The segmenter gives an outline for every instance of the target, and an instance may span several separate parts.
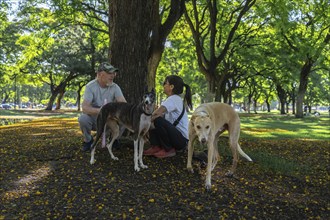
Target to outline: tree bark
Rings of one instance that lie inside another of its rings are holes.
[[[281,85],[277,84],[276,85],[276,89],[278,97],[280,101],[280,114],[286,114],[285,109],[286,97],[287,99],[286,94],[286,92]]]
[[[185,8],[184,16],[191,30],[195,46],[198,65],[201,72],[205,77],[209,84],[209,92],[215,94],[215,101],[221,100],[223,94],[221,86],[224,84],[216,82],[212,80],[223,78],[225,77],[225,73],[218,71],[217,72],[218,66],[223,65],[226,56],[231,47],[236,32],[243,17],[255,3],[255,0],[248,0],[243,3],[240,8],[237,8],[235,21],[226,28],[230,28],[229,32],[225,33],[226,37],[217,27],[218,23],[218,19],[222,16],[218,9],[219,5],[217,0],[207,1],[207,2],[202,10],[207,11],[210,15],[210,20],[203,20],[204,16],[198,16],[198,9],[202,4],[198,1],[195,0],[186,2],[191,2],[192,6],[192,11],[187,11]],[[203,25],[205,22],[209,22],[209,26],[207,31],[205,31]],[[223,38],[223,47],[219,47],[219,39]],[[205,32],[209,32],[206,36]],[[204,49],[208,47],[208,51]]]
[[[267,98],[265,101],[267,108],[267,112],[271,112],[269,100]]]
[[[110,7],[110,62],[116,67],[120,69],[115,80],[121,88],[127,101],[133,103],[140,102],[144,89],[147,84],[148,60],[148,51],[150,43],[151,29],[151,23],[150,21],[152,12],[153,0],[147,0],[129,1],[127,0],[112,0]]]
[[[309,75],[313,64],[314,63],[312,59],[311,58],[307,58],[301,70],[300,75],[300,81],[296,103],[296,113],[295,117],[298,118],[303,118],[303,106],[304,98],[307,88]]]
[[[60,91],[57,97],[56,106],[55,110],[57,110],[61,109],[61,102],[65,92],[65,88],[64,90]]]
[[[166,39],[171,32],[174,26],[183,14],[185,5],[185,0],[171,0],[169,11],[166,19],[162,24],[162,18],[163,14],[159,12],[159,0],[154,0],[152,8],[152,17],[150,20],[152,26],[151,37],[151,41],[149,49],[148,64],[148,79],[147,79],[149,87],[155,87],[156,72],[162,57],[165,47]]]
[[[116,81],[121,88],[128,102],[135,102],[141,99],[145,86],[151,87],[155,87],[155,83],[156,71],[160,62],[165,46],[166,39],[176,23],[183,14],[185,0],[171,0],[171,2],[166,20],[162,24],[162,19],[159,10],[159,0],[140,0],[136,1],[120,0],[112,0],[109,9],[110,39],[110,50],[109,57],[112,64],[121,70],[117,76]]]
[[[63,91],[63,94],[67,85],[70,81],[78,76],[78,74],[73,72],[70,72],[68,76],[63,80],[62,80],[58,86],[56,86],[55,84],[51,84],[50,86],[51,88],[51,96],[48,102],[47,106],[45,110],[52,110],[52,106],[58,94]],[[60,109],[60,106],[57,106],[56,109]]]

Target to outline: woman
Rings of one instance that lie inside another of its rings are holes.
[[[153,112],[152,118],[155,128],[149,131],[151,147],[148,150],[144,151],[144,155],[151,155],[160,158],[175,156],[177,151],[185,150],[188,142],[188,117],[184,103],[186,102],[187,106],[192,110],[192,103],[190,86],[184,83],[182,78],[176,75],[171,75],[166,77],[163,86],[164,92],[167,96],[166,100],[162,102],[161,106]],[[183,92],[183,87],[187,88],[186,89],[184,98],[184,102],[180,96]]]

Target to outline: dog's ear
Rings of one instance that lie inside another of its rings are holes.
[[[155,89],[153,87],[151,90],[151,93],[155,93]]]
[[[148,93],[148,86],[145,86],[144,91],[144,93]]]
[[[193,127],[194,125],[194,121],[196,117],[195,115],[192,115],[190,119],[190,122]]]

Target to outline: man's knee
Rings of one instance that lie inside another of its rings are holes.
[[[90,116],[86,114],[81,114],[79,118],[78,119],[78,120],[80,127],[89,127],[91,129],[93,126],[93,121],[94,121],[93,117]]]

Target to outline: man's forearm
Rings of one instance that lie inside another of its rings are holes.
[[[99,113],[100,109],[100,107],[86,106],[84,106],[82,107],[83,113],[91,115],[97,115]]]

